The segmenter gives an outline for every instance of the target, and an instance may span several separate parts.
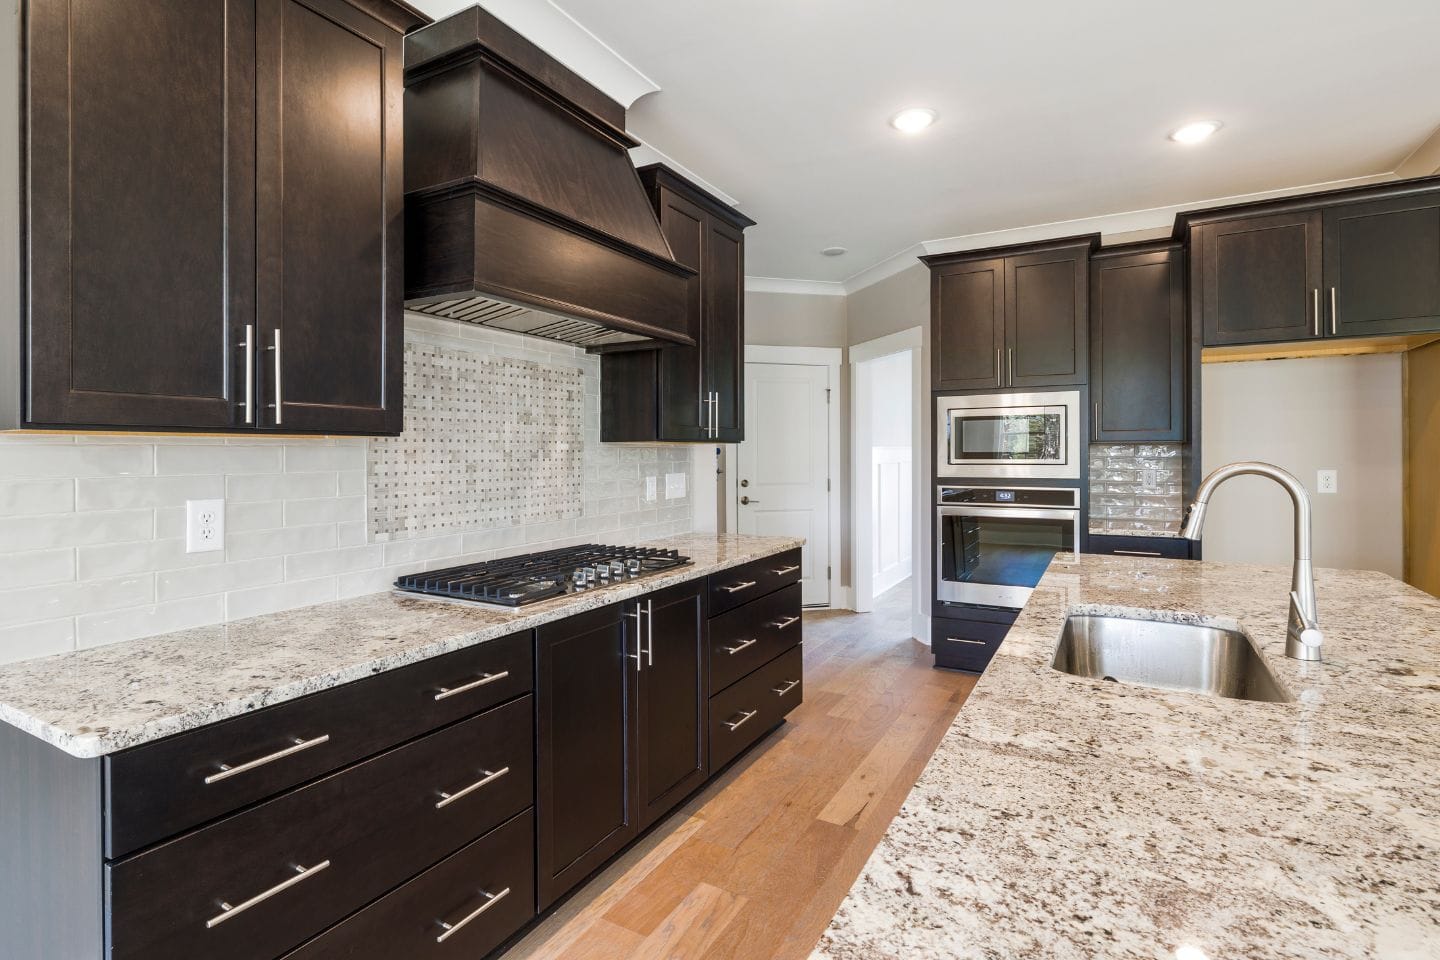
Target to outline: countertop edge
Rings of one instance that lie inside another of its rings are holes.
[[[350,683],[561,620],[588,610],[607,606],[802,547],[803,538],[766,538],[780,541],[753,554],[674,569],[604,592],[605,602],[595,606],[586,601],[603,594],[585,594],[540,611],[516,614],[512,621],[490,625],[383,658],[364,661],[327,674],[304,678],[235,700],[209,704],[127,730],[124,736],[72,733],[0,700],[0,720],[80,760],[92,760]],[[291,609],[283,613],[362,601],[400,591],[383,592]],[[467,602],[405,593],[405,597],[464,608]]]

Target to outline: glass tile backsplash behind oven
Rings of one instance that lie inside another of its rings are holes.
[[[1185,446],[1181,444],[1104,444],[1092,443],[1090,447],[1090,532],[1111,534],[1148,533],[1176,530],[1183,517],[1182,463]]]

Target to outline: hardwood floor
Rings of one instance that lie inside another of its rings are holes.
[[[807,957],[974,684],[974,677],[933,669],[929,649],[910,638],[910,586],[908,581],[881,597],[873,614],[818,611],[805,614],[806,700],[783,725],[557,910],[506,955],[507,959],[624,960],[699,958],[716,960]]]

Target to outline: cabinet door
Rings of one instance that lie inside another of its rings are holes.
[[[640,601],[644,612],[643,633],[644,659],[639,668],[637,798],[641,830],[658,820],[705,781],[707,774],[705,725],[706,701],[703,580],[697,580],[658,592]]]
[[[1006,386],[1017,387],[1084,384],[1088,375],[1087,342],[1088,249],[1072,248],[1005,258],[1006,302]]]
[[[1334,337],[1440,331],[1440,191],[1426,194],[1332,207],[1324,212],[1324,272],[1329,320],[1325,332]]]
[[[705,400],[707,332],[702,321],[705,295],[704,250],[707,228],[705,215],[698,207],[664,188],[659,191],[661,228],[677,261],[700,272],[689,280],[687,291],[687,330],[697,343],[693,346],[666,346],[658,353],[658,440],[678,442],[693,442],[705,439],[709,413]],[[628,389],[649,389],[648,383],[639,380]]]
[[[1003,258],[959,263],[932,268],[932,312],[933,388],[937,390],[959,390],[1003,387],[1004,364],[1001,357],[1005,346],[1005,291]]]
[[[258,0],[257,75],[258,102],[257,157],[258,313],[262,336],[263,427],[285,430],[397,434],[402,426],[403,277],[401,104],[403,91],[401,35],[341,0]]]
[[[1321,214],[1317,211],[1262,216],[1197,226],[1192,236],[1195,282],[1198,287],[1204,343],[1208,346],[1301,340],[1320,336],[1321,238]]]
[[[242,422],[242,342],[246,324],[253,323],[254,0],[232,0],[203,4],[116,0],[96,4],[51,0],[27,4],[28,134],[28,397],[24,416],[32,425],[138,427],[226,428]]]
[[[717,429],[712,438],[720,442],[737,443],[744,440],[744,409],[743,232],[711,217],[707,223],[704,276],[705,302],[703,338],[708,389],[713,394],[716,410],[713,418]]]
[[[613,605],[539,627],[536,632],[537,781],[536,785],[538,910],[544,910],[627,844],[637,833],[631,773],[635,751],[631,707],[635,694],[635,640],[622,625],[621,605]]]
[[[1180,441],[1185,438],[1186,362],[1187,330],[1184,299],[1183,250],[1173,249],[1091,261],[1091,395],[1094,405],[1093,436],[1096,441]]]

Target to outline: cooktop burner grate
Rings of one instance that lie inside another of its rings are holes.
[[[674,550],[587,544],[402,576],[394,584],[400,590],[433,596],[468,600],[508,607],[517,607],[564,595],[592,591],[614,584],[641,578],[688,564],[691,560]]]

